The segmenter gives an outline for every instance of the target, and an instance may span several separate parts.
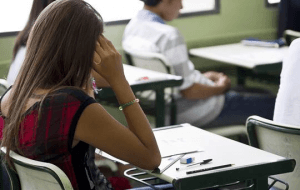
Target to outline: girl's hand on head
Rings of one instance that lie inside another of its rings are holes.
[[[109,84],[116,82],[120,80],[125,80],[124,72],[123,69],[122,58],[120,54],[115,48],[112,43],[108,40],[102,35],[101,34],[97,40],[94,55],[94,62],[93,66],[94,70],[106,80]]]

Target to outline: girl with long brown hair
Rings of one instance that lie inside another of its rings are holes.
[[[94,155],[95,147],[138,167],[151,170],[160,165],[161,157],[157,144],[149,123],[130,87],[124,75],[121,57],[110,41],[103,36],[103,22],[101,16],[87,3],[81,0],[57,0],[44,9],[36,21],[29,35],[25,60],[15,83],[7,93],[2,96],[1,104],[0,131],[1,145],[26,157],[37,160],[53,163],[59,167],[66,173],[75,189],[111,189],[110,185],[94,164]],[[127,120],[128,127],[123,126],[108,113],[102,106],[95,101],[91,80],[92,68],[105,79],[114,91],[119,102],[124,107],[123,112]],[[7,153],[4,160],[10,161]]]

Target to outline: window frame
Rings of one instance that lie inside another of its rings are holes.
[[[182,18],[186,17],[195,16],[211,14],[219,14],[220,12],[220,0],[214,0],[215,2],[215,9],[211,10],[204,11],[200,11],[184,13],[180,14],[178,18]],[[105,22],[105,24],[106,26],[115,25],[127,24],[130,20],[131,19],[126,19],[122,20],[108,22]]]
[[[215,14],[219,14],[220,12],[220,0],[214,0],[215,2],[215,8],[212,10],[203,11],[189,12],[180,14],[178,18],[182,18],[196,16],[204,15]],[[115,21],[105,22],[105,26],[119,25],[128,24],[128,22],[131,20],[129,19],[123,19],[125,20],[121,20]],[[10,32],[6,32],[0,33],[0,37],[16,36],[19,32],[20,31],[12,31]],[[265,1],[268,2],[268,0]]]

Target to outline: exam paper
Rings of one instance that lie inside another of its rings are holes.
[[[154,134],[162,157],[166,157],[174,155],[177,155],[185,153],[190,153],[199,151],[203,151],[203,147],[202,149],[201,144],[200,138],[193,134],[185,134],[189,132],[187,132],[184,127],[179,127],[171,130],[160,130],[154,131]],[[185,137],[189,136],[189,138]]]

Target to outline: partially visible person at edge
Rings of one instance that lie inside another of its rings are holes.
[[[183,37],[175,27],[167,25],[164,21],[170,21],[178,17],[180,8],[182,10],[182,0],[142,0],[144,3],[144,7],[129,23],[126,27],[123,37],[122,44],[125,51],[138,53],[139,52],[153,52],[163,54],[174,69],[176,75],[182,76],[184,80],[183,84],[179,88],[180,93],[177,96],[177,123],[183,123],[187,122],[195,126],[204,128],[238,124],[244,124],[249,115],[258,115],[272,120],[275,98],[273,94],[261,89],[248,89],[240,88],[232,89],[230,79],[225,74],[213,71],[202,73],[195,69],[194,64],[189,60],[187,48]],[[170,121],[166,118],[166,122]]]
[[[299,52],[300,54],[300,39],[295,39],[291,44],[289,48],[288,53],[285,57],[282,64],[282,70],[280,76],[280,83],[276,101],[275,105],[274,116],[273,120],[279,123],[291,125],[300,126],[300,120],[299,116],[300,112],[300,100],[299,98],[300,94],[300,90],[299,73],[300,67],[299,63],[300,59]]]
[[[17,36],[13,50],[13,57],[7,77],[7,81],[10,86],[14,83],[17,76],[24,61],[26,52],[26,47],[28,39],[29,34],[31,29],[42,10],[55,0],[34,0],[31,9],[30,13],[29,18],[23,30],[19,32],[18,36]],[[98,87],[105,87],[109,86],[105,80],[93,70],[92,69],[92,73],[96,81]]]
[[[13,84],[19,72],[24,60],[26,52],[26,46],[29,34],[32,27],[35,21],[43,9],[55,0],[34,0],[31,9],[30,13],[29,18],[23,30],[19,32],[19,33],[16,39],[13,50],[13,59],[11,63],[7,78],[7,81],[9,85]]]
[[[38,17],[29,35],[26,54],[24,62],[13,86],[2,96],[1,103],[0,132],[1,146],[7,148],[7,153],[12,150],[30,159],[53,163],[63,170],[70,180],[74,189],[112,189],[111,185],[95,165],[94,160],[95,147],[109,154],[143,169],[153,170],[160,165],[161,157],[155,138],[148,121],[124,75],[121,55],[117,52],[112,43],[103,36],[103,22],[101,17],[92,6],[81,0],[57,0],[46,7]],[[105,79],[115,93],[120,105],[124,107],[123,112],[126,118],[128,127],[122,125],[108,113],[100,104],[95,101],[92,85],[92,69]],[[12,166],[8,153],[4,159]]]

